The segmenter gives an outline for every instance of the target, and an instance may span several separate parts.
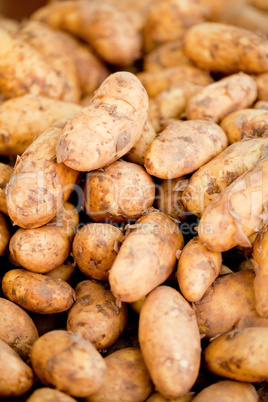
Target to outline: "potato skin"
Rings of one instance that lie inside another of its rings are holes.
[[[260,74],[256,77],[256,81],[258,92],[258,98],[259,100],[268,101],[268,92],[267,88],[268,80],[268,73],[262,73],[264,74]]]
[[[10,166],[4,163],[0,163],[0,212],[6,214],[7,214],[6,198],[5,193],[6,186],[9,181],[11,176],[13,172],[13,168]]]
[[[0,214],[0,256],[2,256],[6,254],[8,250],[8,246],[11,236],[11,235],[7,219],[1,212]]]
[[[177,225],[165,214],[156,210],[143,216],[133,225],[133,229],[124,241],[109,273],[109,281],[112,292],[118,300],[129,302],[133,302],[148,294],[151,290],[162,283],[169,277],[173,270],[176,262],[176,251],[184,246],[184,239]]]
[[[72,305],[75,300],[75,292],[68,283],[61,280],[47,277],[40,274],[27,271],[23,269],[14,269],[9,271],[4,275],[2,283],[2,289],[5,297],[27,310],[41,314],[50,314],[62,312],[68,310]]]
[[[78,334],[74,334],[63,330],[56,330],[47,333],[40,337],[34,344],[31,350],[30,356],[33,369],[40,381],[46,386],[53,386],[59,390],[76,397],[85,397],[98,390],[103,385],[106,369],[106,365],[102,357],[90,342]]]
[[[198,375],[201,355],[200,337],[194,312],[186,301],[179,292],[172,288],[165,286],[159,286],[148,295],[141,309],[139,324],[139,342],[144,360],[155,386],[160,393],[169,398],[183,396],[190,390]]]
[[[138,140],[142,134],[148,115],[148,97],[144,88],[138,79],[132,73],[124,72],[118,72],[109,76],[102,84],[96,92],[90,104],[67,123],[59,140],[57,147],[57,159],[58,163],[63,162],[68,166],[79,171],[87,171],[100,168],[115,161],[129,151]]]
[[[148,173],[159,178],[166,179],[178,178],[194,171],[224,150],[228,144],[226,135],[220,127],[213,122],[198,120],[192,121],[179,121],[171,123],[151,144],[145,156],[145,167]]]
[[[193,394],[194,393],[190,392],[185,395],[184,396],[170,399],[165,398],[165,397],[158,392],[153,394],[145,401],[148,402],[169,402],[167,401],[174,402],[191,402],[193,399]]]
[[[260,100],[256,102],[253,107],[255,108],[253,109],[261,109],[267,111],[268,109],[268,101],[264,101]]]
[[[156,135],[155,129],[149,119],[146,122],[143,132],[140,138],[130,150],[127,154],[124,155],[124,159],[130,162],[138,164],[142,166],[144,166],[144,161],[146,152],[153,140],[155,139]]]
[[[267,228],[264,228],[257,236],[254,242],[253,247],[253,257],[255,262],[254,267],[256,276],[254,280],[254,284],[255,306],[256,310],[259,316],[266,318],[268,318],[268,301],[267,296],[268,272],[268,265],[267,261],[268,251],[268,235]]]
[[[70,261],[66,261],[65,263],[61,265],[46,273],[46,276],[56,279],[60,279],[67,282],[70,282],[76,271],[75,263],[71,263]]]
[[[156,190],[155,204],[156,208],[165,213],[176,219],[177,219],[181,222],[187,220],[187,216],[188,214],[182,202],[182,198],[183,190],[184,186],[187,186],[188,180],[185,175],[180,178],[163,180],[156,186],[157,192]]]
[[[258,402],[258,395],[255,388],[252,384],[238,382],[234,381],[227,380],[215,383],[205,388],[192,399],[192,402],[204,402],[216,400],[219,402],[226,402],[230,401],[243,402]]]
[[[47,388],[43,387],[45,388],[40,388],[34,391],[27,400],[27,402],[54,402],[52,401],[61,402],[74,402],[77,400],[62,392],[55,389],[49,388]]]
[[[23,228],[36,228],[44,225],[57,215],[63,204],[68,198],[78,178],[79,173],[60,163],[56,163],[56,145],[63,129],[52,126],[37,138],[27,149],[17,163],[13,174],[7,186],[6,199],[9,216],[14,223]]]

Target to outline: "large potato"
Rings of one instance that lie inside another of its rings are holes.
[[[7,214],[6,198],[5,193],[6,186],[9,181],[11,176],[13,172],[13,168],[10,166],[4,163],[0,163],[0,212]]]
[[[118,300],[129,302],[133,302],[148,294],[154,288],[164,282],[170,275],[174,269],[176,261],[176,251],[182,249],[184,242],[183,237],[177,225],[165,214],[159,211],[155,211],[143,216],[133,225],[133,229],[124,241],[109,273],[109,281],[112,292]]]
[[[205,388],[196,396],[194,398],[191,402],[206,402],[210,401],[225,402],[233,401],[238,402],[258,402],[259,399],[256,390],[252,384],[238,382],[227,380],[215,383]]]
[[[11,236],[9,225],[6,217],[0,212],[0,257],[7,253],[8,249],[8,246]]]
[[[58,279],[54,279],[37,273],[29,272],[23,269],[14,269],[7,272],[4,276],[2,282],[2,289],[6,298],[27,310],[41,314],[49,314],[62,312],[67,310],[71,307],[75,300],[75,292],[68,283]]]
[[[84,110],[69,121],[64,128],[57,147],[57,159],[58,163],[63,162],[68,166],[79,171],[86,171],[100,168],[115,161],[129,151],[138,140],[142,134],[148,115],[148,97],[144,88],[139,81],[132,73],[124,72],[118,72],[109,76],[102,84],[96,92],[90,104]]]
[[[142,134],[138,141],[135,144],[128,153],[124,155],[124,159],[128,161],[129,162],[135,163],[143,166],[146,152],[148,149],[150,145],[155,138],[156,137],[156,133],[154,128],[150,120],[147,120]]]
[[[183,221],[187,220],[188,214],[182,202],[182,196],[184,188],[188,185],[188,180],[185,175],[178,179],[164,180],[157,184],[156,189],[157,190],[155,200],[155,207],[169,215],[173,218],[180,220],[178,221]]]
[[[267,227],[265,227],[264,230],[259,233],[254,242],[253,249],[253,257],[256,264],[254,265],[256,277],[255,276],[254,283],[255,307],[258,314],[262,317],[268,318],[268,299],[267,295],[268,275],[268,234]]]
[[[61,128],[52,126],[36,139],[27,149],[19,159],[7,188],[6,196],[8,212],[11,219],[16,224],[24,228],[36,228],[44,225],[57,215],[63,204],[68,198],[78,177],[78,172],[71,169],[64,164],[56,162],[56,144],[62,132]]]
[[[39,388],[33,392],[27,400],[27,402],[75,402],[76,400],[70,396],[62,392],[55,389],[49,388]]]
[[[61,330],[56,330],[47,333],[40,337],[34,344],[31,350],[30,356],[33,369],[40,381],[46,386],[52,386],[75,397],[85,397],[97,391],[103,385],[106,369],[106,365],[102,357],[91,343],[80,335]]]
[[[196,120],[194,121],[174,121],[153,141],[145,155],[145,168],[149,174],[164,179],[170,179],[183,176],[196,170],[225,149],[228,144],[227,138],[224,132],[219,126],[212,122],[206,121]]]
[[[194,311],[177,290],[166,286],[159,286],[148,295],[141,309],[139,324],[139,342],[144,360],[156,388],[160,393],[169,398],[183,396],[191,389],[198,375],[201,355],[200,337]]]

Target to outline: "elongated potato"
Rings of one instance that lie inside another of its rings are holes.
[[[68,310],[72,305],[75,300],[75,292],[68,283],[61,280],[47,277],[37,273],[29,272],[23,269],[14,269],[9,271],[4,275],[2,283],[2,289],[5,297],[27,310],[41,314],[49,314],[62,312]]]
[[[226,402],[230,401],[243,402],[258,402],[259,398],[255,388],[252,384],[238,382],[234,381],[227,380],[225,381],[221,381],[211,385],[205,388],[196,396],[194,398],[191,402],[206,402],[211,401]]]
[[[68,166],[79,171],[86,171],[100,168],[115,161],[129,151],[138,140],[142,134],[148,115],[148,97],[144,88],[139,81],[132,73],[124,72],[118,72],[109,76],[102,84],[95,94],[90,104],[82,112],[78,114],[67,123],[59,140],[57,148],[57,159],[58,163],[63,162]]]
[[[268,371],[266,362],[266,358],[268,351],[268,328],[259,328],[246,328],[238,330],[234,330],[225,335],[220,336],[211,342],[204,352],[204,361],[208,370],[217,375],[239,381],[252,382],[256,382],[267,381],[268,375]]]
[[[155,211],[143,216],[131,227],[135,229],[129,233],[121,247],[114,263],[109,273],[109,281],[112,292],[118,300],[129,302],[133,302],[148,294],[151,290],[165,281],[170,275],[174,269],[176,261],[176,251],[182,249],[184,242],[182,234],[176,224],[165,214],[159,211]]]
[[[150,145],[155,138],[156,137],[156,133],[154,128],[150,120],[147,120],[142,134],[138,141],[135,144],[128,153],[124,155],[124,159],[128,161],[129,162],[135,163],[143,166],[146,152],[148,149]]]
[[[4,342],[0,339],[0,398],[7,398],[16,396],[20,396],[24,394],[29,391],[32,387],[34,382],[34,378],[32,369],[27,365],[23,361],[15,351],[9,346]]]
[[[203,214],[198,227],[198,231],[200,239],[210,250],[220,252],[228,250],[238,245],[245,247],[252,247],[248,237],[257,232],[263,227],[267,219],[267,214],[265,206],[268,201],[268,157],[265,157],[258,162],[256,166],[242,175],[209,204]]]
[[[268,93],[267,89],[268,79],[268,73],[262,73],[264,74],[260,74],[256,77],[256,81],[258,92],[258,99],[265,101],[267,101],[268,99]]]
[[[74,397],[85,397],[97,391],[103,385],[106,369],[106,365],[102,357],[94,347],[88,340],[82,338],[81,334],[75,334],[61,330],[56,330],[47,333],[40,337],[33,345],[30,356],[33,369],[40,381],[46,386],[52,386]]]
[[[148,295],[141,309],[139,324],[139,342],[144,360],[155,386],[160,393],[169,398],[183,396],[190,390],[198,375],[201,355],[200,337],[194,312],[186,301],[179,292],[172,288],[165,286],[159,286]]]
[[[184,188],[188,185],[188,180],[185,175],[179,178],[180,179],[163,180],[156,186],[157,192],[156,191],[155,205],[158,209],[174,218],[180,220],[178,221],[183,221],[187,220],[188,214],[182,202],[182,196]]]
[[[13,168],[10,166],[4,163],[0,163],[0,212],[7,214],[6,198],[5,193],[6,186],[9,181],[11,176],[13,172]]]
[[[265,228],[257,236],[253,246],[253,257],[256,264],[254,265],[256,276],[254,280],[254,293],[255,297],[256,309],[257,313],[262,317],[268,318],[268,300],[267,295],[268,273],[268,262],[267,258],[268,252],[268,235],[267,228]]]
[[[27,400],[26,402],[51,402],[55,401],[60,402],[75,402],[76,400],[70,396],[62,392],[55,389],[49,388],[39,388],[33,392]]]
[[[235,26],[219,23],[207,22],[205,23],[196,25],[188,30],[185,35],[185,51],[187,56],[199,67],[210,70],[224,72],[229,74],[241,71],[248,73],[263,73],[268,71],[268,45],[265,38],[247,30]]]
[[[44,225],[57,215],[63,204],[68,198],[78,177],[78,173],[61,163],[56,163],[56,144],[62,132],[62,128],[52,127],[48,129],[33,142],[19,159],[8,185],[6,195],[8,213],[13,222],[23,228],[36,228]]]
[[[170,179],[183,176],[196,170],[205,163],[224,150],[228,144],[226,135],[219,126],[212,122],[196,120],[194,121],[179,121],[171,123],[151,144],[145,156],[145,168],[149,174],[164,179]]]
[[[8,250],[8,246],[11,236],[11,235],[8,222],[6,217],[0,212],[0,257],[6,254]]]
[[[256,138],[251,140],[240,141],[231,145],[210,161],[199,168],[191,177],[182,195],[182,201],[185,208],[196,216],[201,217],[204,211],[209,204],[211,202],[236,179],[244,173],[255,166],[256,163],[266,154],[268,146],[268,138]]]

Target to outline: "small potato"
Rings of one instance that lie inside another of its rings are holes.
[[[4,276],[2,282],[2,289],[5,297],[27,310],[41,314],[50,314],[62,312],[67,310],[71,307],[75,300],[75,292],[68,283],[61,280],[47,277],[37,273],[29,272],[23,269],[14,269],[7,272]]]
[[[256,390],[252,384],[238,382],[226,380],[227,381],[221,381],[211,385],[205,388],[196,396],[192,400],[192,402],[206,402],[210,401],[225,402],[233,401],[238,402],[258,402],[259,399]]]
[[[47,333],[39,338],[32,347],[30,356],[33,369],[40,381],[46,386],[52,386],[74,397],[85,397],[97,391],[103,385],[106,369],[106,365],[102,357],[94,347],[88,340],[82,338],[81,334],[75,334],[61,330],[56,330]]]
[[[234,330],[225,335],[220,336],[211,342],[204,352],[204,360],[206,368],[214,374],[218,376],[229,378],[237,381],[254,382],[258,382],[267,381],[268,377],[268,370],[266,357],[268,353],[268,328],[261,328],[255,327],[253,328],[246,328],[238,330]]]
[[[132,219],[137,219],[145,211],[153,205],[155,194],[155,187],[153,179],[150,177],[143,167],[123,160],[119,160],[100,170],[87,174],[84,191],[85,195],[85,211],[88,216],[96,222],[103,222],[107,221],[116,222],[123,222]]]
[[[15,351],[9,346],[4,342],[0,339],[0,398],[8,398],[22,395],[29,391],[32,387],[34,382],[34,378],[32,369],[27,365],[23,361]]]
[[[201,356],[200,338],[195,315],[190,306],[179,292],[172,288],[165,286],[159,286],[148,295],[141,309],[139,324],[139,342],[144,360],[156,388],[160,393],[169,398],[184,396],[191,388],[195,382],[198,375]]]
[[[268,45],[265,38],[247,30],[234,26],[220,23],[206,22],[195,26],[189,29],[185,35],[185,51],[187,56],[198,66],[205,69],[227,73],[229,74],[241,71],[248,73],[263,73],[268,71]]]
[[[254,6],[266,11],[268,11],[268,4],[267,0],[252,0],[252,2]]]
[[[176,261],[176,254],[177,250],[181,250],[184,244],[184,239],[177,225],[164,213],[158,211],[154,211],[143,216],[133,225],[129,226],[130,232],[124,241],[109,273],[109,282],[111,287],[111,291],[118,300],[129,302],[134,302],[145,296],[153,289],[164,282],[173,272]]]
[[[180,221],[186,221],[188,214],[182,202],[182,196],[184,188],[188,185],[188,180],[185,175],[181,177],[176,179],[166,180],[162,180],[156,187],[157,191],[155,200],[155,204],[156,208],[169,215],[173,218],[177,219]]]
[[[224,132],[219,126],[212,122],[206,121],[197,120],[193,121],[179,121],[171,123],[151,144],[145,156],[145,167],[148,173],[159,178],[166,179],[178,178],[194,171],[224,150],[228,144],[227,138]]]
[[[36,340],[38,337],[38,333],[36,327],[34,323],[28,314],[22,309],[14,303],[10,301],[0,297],[0,339],[6,343],[24,360],[26,360],[29,354],[31,346]]]
[[[156,137],[156,133],[154,128],[150,120],[147,120],[142,134],[138,141],[135,144],[127,154],[125,154],[123,158],[129,162],[135,163],[143,166],[144,164],[144,160],[146,152],[148,149],[150,145],[155,138]]]
[[[253,257],[255,262],[254,267],[256,275],[254,282],[255,307],[257,312],[260,317],[268,318],[268,299],[267,295],[268,277],[268,258],[267,260],[268,252],[268,235],[267,226],[257,236],[253,246]]]
[[[141,309],[144,302],[146,298],[146,296],[143,296],[143,297],[136,301],[131,303],[129,303],[130,308],[137,314],[140,314]]]
[[[145,401],[148,402],[190,402],[193,400],[194,394],[195,393],[190,392],[183,396],[175,398],[169,399],[166,398],[158,392],[153,394]]]
[[[186,299],[191,302],[195,302],[201,299],[204,294],[217,277],[220,271],[222,260],[221,253],[212,252],[205,247],[200,241],[198,237],[195,237],[189,241],[183,249],[179,259],[177,271],[177,276],[178,282],[181,292]]]
[[[13,172],[13,168],[10,166],[4,163],[0,163],[0,212],[7,214],[6,198],[5,193],[6,186],[9,181],[11,176]]]
[[[123,237],[123,232],[118,228],[112,225],[99,223],[90,223],[79,229],[75,236],[73,243],[73,252],[74,258],[79,268],[83,274],[94,279],[104,281],[108,281],[108,273],[117,255],[117,249],[116,247],[117,243],[121,241]]]
[[[257,101],[254,105],[253,107],[256,109],[268,110],[268,101]]]
[[[8,250],[8,246],[11,236],[10,230],[9,227],[8,222],[5,216],[0,212],[0,257],[6,254]]]
[[[26,401],[27,402],[75,402],[76,400],[68,395],[62,392],[55,389],[49,388],[40,388],[36,390],[35,390]]]
[[[268,73],[262,73],[264,74],[259,74],[256,78],[256,83],[258,91],[258,98],[259,100],[268,101],[268,92],[267,88],[268,82]]]
[[[56,279],[60,279],[67,282],[70,282],[76,271],[75,263],[71,263],[70,261],[65,261],[67,262],[63,264],[46,273],[46,276]]]

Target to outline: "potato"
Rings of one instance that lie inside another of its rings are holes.
[[[268,272],[267,256],[268,250],[268,243],[267,241],[268,237],[267,226],[257,236],[253,246],[253,257],[255,262],[254,267],[256,275],[254,282],[255,307],[257,312],[260,317],[268,318],[268,301],[267,296]]]
[[[185,208],[200,218],[207,206],[224,190],[235,180],[248,170],[254,167],[257,162],[265,155],[268,145],[268,138],[255,138],[235,143],[228,147],[218,155],[198,169],[191,177],[182,195],[182,201]]]
[[[100,170],[87,174],[84,191],[85,195],[85,211],[88,216],[96,222],[104,222],[108,220],[114,222],[123,222],[132,219],[136,219],[153,204],[155,195],[155,186],[152,178],[147,173],[143,167],[123,160],[119,160]]]
[[[216,400],[214,401],[223,402],[233,401],[240,402],[258,402],[259,399],[256,390],[252,384],[238,382],[228,380],[215,383],[203,389],[198,395],[194,397],[193,402],[206,402]]]
[[[268,101],[257,101],[254,105],[253,107],[256,109],[268,110]]]
[[[24,394],[29,391],[32,387],[34,382],[33,373],[32,369],[27,365],[23,361],[15,351],[9,346],[4,342],[0,339],[0,397],[2,398],[6,397],[7,398],[16,396],[20,396]]]
[[[118,72],[109,76],[102,84],[96,92],[89,106],[79,113],[67,123],[58,142],[57,151],[57,159],[58,163],[64,162],[67,166],[80,171],[87,171],[100,168],[117,160],[131,149],[141,136],[148,116],[148,97],[143,87],[139,81],[132,73],[124,72]]]
[[[251,328],[246,328],[238,330],[234,330],[225,335],[220,336],[211,342],[204,352],[204,361],[207,369],[216,375],[239,381],[252,382],[256,382],[267,381],[268,377],[268,371],[265,356],[267,356],[268,350],[268,328],[262,328],[255,327]]]
[[[118,300],[129,302],[133,302],[148,294],[151,290],[165,281],[170,275],[174,269],[176,261],[176,250],[181,250],[184,244],[183,237],[177,225],[164,213],[157,211],[153,211],[139,218],[135,224],[130,226],[129,229],[134,229],[127,236],[122,245],[109,273],[109,282],[111,287],[111,291]]]
[[[41,314],[50,314],[62,312],[68,310],[72,305],[75,300],[75,292],[68,283],[58,279],[54,279],[37,273],[29,272],[23,269],[12,269],[4,275],[2,283],[2,289],[6,298],[27,310]]]
[[[268,327],[268,320],[257,315],[255,308],[255,300],[253,287],[254,279],[254,274],[253,270],[245,270],[218,277],[199,302],[195,303],[195,310],[200,333],[205,335],[208,338],[212,338],[230,331],[236,328],[240,329],[247,327]]]
[[[0,29],[0,90],[7,98],[20,96],[29,93],[37,95],[42,95],[57,99],[61,99],[64,91],[64,82],[58,75],[56,72],[36,50],[26,42],[22,40],[19,36],[14,36],[2,29]]]
[[[252,0],[253,5],[257,7],[266,11],[268,11],[268,4],[267,0]]]
[[[201,355],[200,337],[194,312],[179,292],[172,288],[165,286],[159,286],[148,295],[141,309],[139,324],[139,342],[144,360],[156,388],[160,393],[169,398],[184,396],[192,387],[198,375]]]
[[[266,222],[267,218],[265,210],[265,206],[268,201],[268,193],[266,189],[268,189],[268,157],[265,157],[257,163],[255,167],[246,172],[231,184],[210,203],[205,210],[199,223],[198,230],[200,239],[210,250],[220,252],[228,250],[238,245],[245,247],[252,247],[248,237],[257,232],[263,227]]]
[[[97,391],[103,385],[106,369],[106,365],[102,357],[94,347],[88,340],[82,338],[81,334],[75,334],[61,330],[56,330],[47,333],[40,337],[33,345],[30,356],[33,369],[36,375],[45,386],[52,386],[75,397],[85,397]]]
[[[67,282],[70,282],[76,271],[76,264],[69,261],[66,261],[65,263],[61,265],[46,273],[46,276],[56,279],[60,279]]]
[[[177,219],[181,222],[187,220],[188,214],[182,202],[182,196],[183,190],[188,183],[186,176],[183,176],[178,179],[162,180],[157,186],[157,191],[155,201],[155,207],[169,215],[173,218]]]
[[[248,107],[253,104],[257,97],[257,88],[254,79],[243,73],[238,73],[224,78],[213,84],[211,84],[201,90],[190,98],[187,104],[186,111],[187,119],[203,119],[218,122],[230,113],[234,111]]]
[[[75,402],[76,400],[68,395],[67,395],[62,392],[55,389],[47,388],[39,388],[33,392],[27,400],[26,402],[53,402],[57,401],[58,402]]]
[[[123,237],[122,231],[118,228],[112,225],[99,223],[89,223],[79,229],[75,236],[73,243],[73,256],[79,268],[83,274],[91,278],[102,281],[108,281],[108,273],[117,255],[117,249],[116,247]]]
[[[189,82],[193,84],[198,85],[204,86],[209,84],[213,81],[210,75],[206,72],[196,67],[189,65],[182,65],[174,67],[167,68],[157,71],[149,72],[145,71],[137,74],[137,76],[146,89],[149,96],[153,98],[173,84],[183,81]]]
[[[135,163],[143,166],[144,164],[144,160],[146,152],[152,142],[155,138],[156,137],[156,133],[154,128],[150,120],[147,120],[142,134],[138,141],[135,144],[128,153],[124,155],[124,159],[128,161],[129,162]]]
[[[11,176],[13,172],[13,168],[10,166],[4,163],[0,163],[0,212],[7,214],[6,198],[5,193],[6,186],[9,181]]]
[[[61,128],[52,126],[37,138],[27,149],[17,163],[13,174],[7,186],[6,197],[8,212],[11,219],[17,225],[23,228],[36,228],[44,225],[57,215],[63,204],[69,197],[75,183],[78,178],[79,173],[62,164],[56,163],[56,145],[62,131]]]
[[[28,314],[22,309],[14,303],[10,301],[0,297],[0,339],[9,345],[22,359],[26,360],[29,354],[31,346],[35,341],[38,337],[38,333],[36,327],[34,323]]]
[[[196,25],[188,30],[185,35],[185,54],[198,66],[205,69],[227,73],[235,73],[241,71],[248,73],[263,73],[268,71],[268,45],[265,38],[247,30],[235,26],[219,23],[208,22]]]
[[[8,222],[5,216],[0,212],[0,257],[6,254],[8,250],[8,246],[11,236],[11,235]]]
[[[195,237],[189,241],[183,249],[179,259],[177,271],[177,278],[181,293],[188,301],[193,302],[200,300],[211,284],[212,284],[219,274],[222,261],[221,253],[212,252],[205,247],[200,241],[198,237]]]
[[[89,340],[98,350],[106,349],[116,342],[126,327],[128,314],[127,306],[124,302],[119,309],[116,304],[116,300],[106,284],[102,284],[93,280],[86,280],[79,283],[75,289],[76,295],[76,301],[68,313],[67,326],[67,330],[75,333],[77,332],[83,335],[84,338]]]
[[[17,31],[19,27],[19,23],[17,20],[4,17],[1,14],[0,19],[0,28],[3,29],[12,34],[16,34]]]
[[[178,178],[194,171],[224,150],[228,144],[226,135],[220,127],[213,122],[197,120],[195,121],[179,121],[171,123],[151,144],[145,156],[145,167],[148,173],[159,178],[166,179]]]
[[[143,297],[136,301],[129,304],[130,308],[137,314],[140,314],[141,309],[144,302],[146,298],[146,296],[143,296]]]
[[[190,392],[185,395],[184,396],[170,399],[165,398],[164,396],[157,392],[157,393],[152,394],[146,401],[147,402],[190,402],[192,401],[194,396],[192,395],[195,393]]]
[[[13,99],[7,100],[0,104],[0,128],[1,132],[0,141],[0,155],[15,156],[20,155],[29,147],[36,137],[54,123],[71,117],[82,110],[81,106],[75,104],[53,99],[38,95],[24,95]]]
[[[261,100],[267,101],[268,99],[268,93],[267,89],[268,81],[268,73],[262,73],[264,74],[259,74],[256,78],[256,83],[258,91],[258,99]]]

